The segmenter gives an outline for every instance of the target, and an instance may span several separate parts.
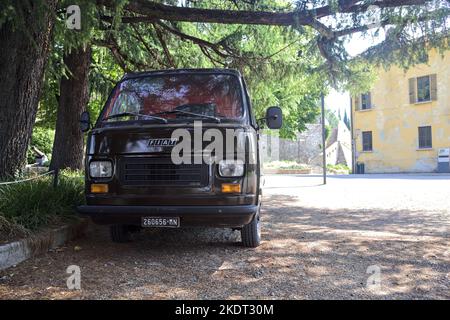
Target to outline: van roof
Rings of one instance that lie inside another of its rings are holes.
[[[199,73],[212,74],[210,73],[232,74],[240,77],[241,75],[239,71],[234,69],[214,68],[185,68],[181,69],[169,69],[163,70],[147,71],[131,73],[126,73],[122,78],[122,80],[133,78],[142,77],[152,75],[163,75],[180,74]]]

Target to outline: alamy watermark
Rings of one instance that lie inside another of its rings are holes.
[[[371,275],[367,278],[366,287],[367,289],[371,291],[380,291],[381,289],[381,280],[382,282],[381,273],[381,267],[377,265],[372,265],[367,268],[366,273]]]
[[[203,125],[201,121],[194,121],[193,129],[179,128],[173,131],[170,139],[152,139],[148,147],[155,148],[160,148],[166,145],[173,145],[171,153],[171,159],[174,164],[197,164],[208,163],[206,164],[218,163],[223,160],[241,160],[248,164],[258,164],[257,153],[257,141],[254,134],[241,128],[236,129],[228,128],[221,130],[217,128],[209,128],[203,131]],[[269,157],[273,160],[278,160],[279,156],[279,138],[275,135],[265,142],[266,148],[263,148],[261,157]]]
[[[375,5],[369,5],[367,8],[366,14],[368,15],[367,20],[367,25],[368,29],[377,28],[381,27],[382,26],[381,17],[381,9],[379,6]]]
[[[71,5],[67,7],[66,12],[67,17],[66,18],[66,27],[71,30],[81,30],[81,11],[79,6],[77,5]]]
[[[71,265],[67,267],[66,272],[66,273],[71,275],[67,278],[67,279],[66,283],[69,290],[81,290],[81,270],[79,266],[75,265]]]

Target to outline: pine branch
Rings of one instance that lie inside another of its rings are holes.
[[[163,51],[169,63],[169,64],[172,68],[176,68],[176,65],[164,39],[164,36],[160,29],[159,29],[155,23],[154,22],[153,26],[156,32],[157,37],[163,49]]]
[[[336,10],[328,5],[317,8],[287,12],[253,11],[239,10],[204,9],[188,7],[182,7],[167,5],[146,0],[130,0],[125,9],[127,12],[139,15],[140,16],[123,16],[122,23],[153,22],[156,20],[179,21],[209,23],[236,24],[273,25],[284,26],[299,26],[301,25],[313,27],[314,22],[311,18],[318,19],[339,13],[359,13],[367,11],[370,5],[374,5],[380,8],[388,8],[415,5],[423,5],[433,0],[376,0],[370,3],[358,4],[359,1],[342,1],[342,4]],[[109,8],[114,8],[114,1],[110,0],[97,0],[98,5],[103,5]],[[110,17],[105,17],[105,19],[110,19]]]

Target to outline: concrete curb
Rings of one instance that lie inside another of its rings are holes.
[[[81,236],[86,232],[89,220],[83,219],[81,221],[73,224],[50,230],[42,234],[21,240],[5,244],[0,246],[0,270],[3,270],[20,263],[34,256],[47,252],[52,249],[59,247],[72,240]]]
[[[265,169],[263,170],[264,174],[311,174],[312,170],[308,168],[309,169]]]

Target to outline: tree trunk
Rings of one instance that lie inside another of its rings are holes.
[[[43,81],[43,77],[51,43],[51,36],[55,18],[56,0],[36,1],[28,0],[14,2],[16,13],[24,18],[23,25],[15,29],[10,21],[2,25],[0,29],[0,41],[1,45],[0,58],[0,180],[17,174],[22,169],[26,159],[26,153],[35,119]],[[45,4],[47,9],[37,8]],[[35,16],[39,13],[39,17]]]
[[[89,69],[91,62],[91,47],[76,49],[64,56],[64,61],[71,74],[67,77],[62,77],[60,84],[60,93],[57,114],[57,119],[54,144],[52,154],[51,169],[62,169],[67,168],[74,169],[82,169],[83,165],[83,134],[80,130],[79,122],[81,113],[86,110],[86,106],[89,99],[89,83],[88,79]]]

